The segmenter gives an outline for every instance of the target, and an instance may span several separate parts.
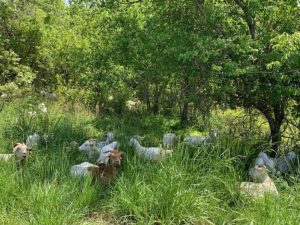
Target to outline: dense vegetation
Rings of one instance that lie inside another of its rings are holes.
[[[276,177],[276,183],[281,194],[278,198],[268,198],[256,202],[239,197],[236,183],[245,180],[248,168],[256,155],[264,150],[275,156],[288,149],[299,150],[300,110],[300,8],[298,0],[214,0],[164,0],[95,0],[91,1],[77,0],[0,0],[0,93],[3,97],[0,103],[1,152],[7,151],[15,141],[24,141],[27,135],[37,132],[54,135],[51,142],[40,144],[38,151],[22,176],[5,164],[0,163],[0,221],[4,224],[72,224],[81,221],[97,212],[108,221],[148,224],[178,224],[182,223],[205,224],[231,223],[236,224],[297,224],[299,201],[299,176],[297,171],[284,177]],[[76,151],[69,152],[66,148],[69,142],[75,140],[79,142],[92,137],[100,138],[106,131],[114,131],[122,144],[122,150],[128,154],[121,176],[116,185],[107,190],[90,184],[90,180],[83,181],[69,178],[69,167],[86,159]],[[146,135],[145,144],[159,145],[163,132],[171,131],[181,136],[191,133],[206,133],[211,127],[216,127],[222,135],[215,146],[186,149],[179,144],[173,159],[160,163],[145,162],[137,157],[127,145],[129,135]],[[33,120],[26,113],[41,102],[40,91],[54,92],[59,96],[56,103],[47,102],[50,108],[47,116],[40,115]],[[129,108],[128,100],[135,106]]]

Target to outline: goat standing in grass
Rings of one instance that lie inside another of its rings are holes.
[[[131,138],[129,142],[129,146],[133,146],[138,154],[148,159],[155,160],[159,160],[163,158],[168,155],[172,155],[173,150],[164,150],[163,148],[159,147],[145,147],[141,146],[139,142],[136,139],[132,138]]]
[[[184,139],[184,143],[185,142],[192,145],[199,146],[205,145],[214,141],[217,137],[217,130],[215,129],[213,129],[209,132],[211,133],[207,136],[189,136]]]
[[[163,147],[167,149],[173,149],[173,148],[175,145],[177,141],[177,138],[175,134],[171,133],[166,133],[165,135],[164,133],[163,140]]]
[[[86,168],[88,169],[87,170],[91,172],[93,177],[93,180],[98,182],[102,184],[109,184],[114,180],[115,180],[118,174],[121,164],[121,162],[124,156],[124,153],[117,150],[114,150],[107,155],[108,161],[107,165],[103,162],[99,162],[98,167],[91,166]]]

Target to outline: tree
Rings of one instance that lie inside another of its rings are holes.
[[[215,67],[219,87],[218,94],[223,96],[222,101],[229,103],[232,107],[237,106],[242,106],[248,108],[252,107],[257,109],[264,115],[268,122],[270,129],[272,145],[275,154],[279,149],[281,138],[281,127],[286,117],[286,110],[288,106],[295,97],[295,90],[296,84],[295,73],[299,68],[299,63],[290,63],[284,59],[286,54],[280,50],[275,43],[280,41],[284,34],[288,34],[294,36],[299,29],[299,23],[297,19],[300,16],[296,1],[264,1],[264,2],[253,0],[236,0],[226,2],[225,4],[219,3],[223,13],[221,15],[224,19],[219,18],[225,26],[220,33],[224,38],[223,57],[222,62]]]

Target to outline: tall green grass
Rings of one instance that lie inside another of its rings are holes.
[[[30,119],[27,115],[28,104],[35,106],[40,102],[38,98],[31,98],[9,104],[0,114],[1,142],[1,152],[9,152],[12,144],[17,141],[25,142],[26,136],[35,132],[42,134],[51,134],[48,142],[42,141],[34,151],[23,170],[18,170],[14,163],[0,162],[0,224],[99,224],[103,223],[93,218],[96,213],[107,219],[106,224],[258,224],[298,224],[300,204],[300,187],[297,173],[283,177],[274,178],[280,193],[277,197],[269,195],[259,201],[240,195],[238,190],[239,182],[247,180],[247,170],[255,157],[264,147],[263,143],[248,138],[244,140],[223,136],[217,142],[205,147],[194,147],[178,144],[174,150],[173,156],[159,162],[151,162],[138,157],[134,150],[127,145],[130,136],[135,134],[146,135],[143,145],[156,146],[162,142],[162,136],[164,132],[171,131],[181,136],[193,131],[192,127],[183,127],[177,131],[179,121],[175,119],[166,119],[160,116],[140,116],[119,118],[115,116],[107,116],[96,119],[84,111],[75,113],[57,103],[48,104],[49,114]],[[78,179],[70,177],[69,170],[72,165],[89,160],[86,156],[80,153],[75,149],[68,149],[68,143],[74,140],[80,143],[89,138],[95,137],[99,138],[108,131],[113,131],[121,145],[120,149],[126,153],[126,158],[122,166],[119,178],[111,187],[104,187],[92,183],[90,178]]]

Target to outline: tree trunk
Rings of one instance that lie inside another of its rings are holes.
[[[186,101],[183,105],[183,107],[181,113],[181,118],[180,116],[181,120],[181,123],[184,123],[188,121],[188,117],[189,109],[188,104]]]
[[[154,95],[153,106],[152,110],[154,114],[157,114],[159,111],[159,103],[160,93],[161,95],[158,85],[156,85],[155,91]]]
[[[279,150],[281,139],[281,127],[285,117],[284,106],[281,104],[277,104],[274,106],[272,111],[270,108],[262,110],[260,109],[262,108],[259,109],[265,116],[268,122],[270,130],[271,136],[271,141],[273,152],[271,153],[271,157],[275,157]]]
[[[243,17],[246,22],[248,26],[249,32],[251,36],[252,39],[255,39],[256,37],[256,28],[255,19],[255,15],[252,14],[246,3],[242,0],[235,0],[236,4],[242,9],[244,14]]]
[[[147,111],[149,112],[151,111],[151,107],[150,94],[149,88],[149,84],[147,81],[144,91],[144,96],[145,98]]]

